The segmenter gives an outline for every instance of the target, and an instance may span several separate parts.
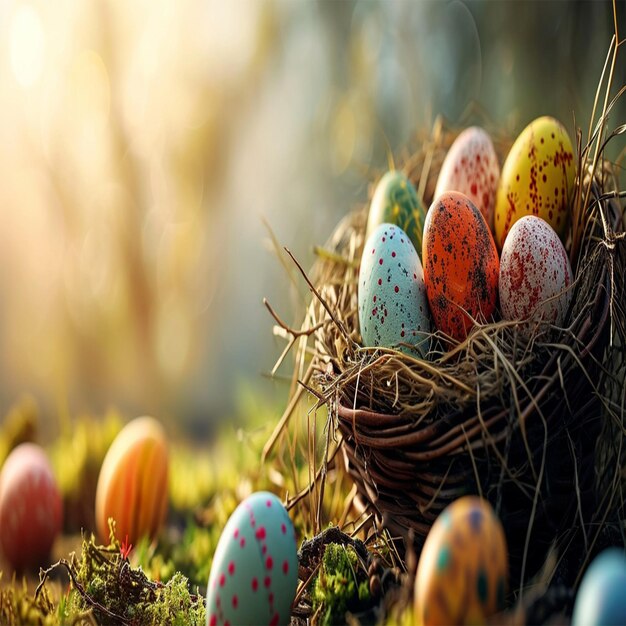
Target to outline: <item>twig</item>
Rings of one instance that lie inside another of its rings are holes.
[[[353,342],[343,323],[338,320],[327,303],[322,297],[311,281],[303,268],[289,249],[285,248],[286,251],[298,268],[313,294],[314,294],[326,311],[333,322],[344,336],[349,343]]]
[[[66,559],[62,558],[45,570],[40,569],[40,582],[37,587],[35,593],[36,600],[50,574],[56,569],[63,566],[67,571],[71,579],[74,586],[86,603],[116,623],[130,626],[131,622],[123,617],[112,612],[104,606],[92,598],[86,591],[82,585],[78,580],[72,566]]]
[[[281,320],[281,319],[270,304],[267,298],[263,298],[263,304],[280,327],[295,338],[298,338],[304,336],[310,336],[323,327],[326,323],[325,321],[321,322],[310,328],[306,329],[296,329],[291,327]]]

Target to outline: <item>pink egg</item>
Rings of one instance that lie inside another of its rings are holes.
[[[496,193],[500,175],[500,168],[493,144],[489,135],[481,127],[470,127],[460,133],[450,148],[445,158],[440,171],[434,196],[435,198],[447,191],[457,191],[465,194],[480,211],[489,227],[493,232],[493,221]]]
[[[536,323],[543,320],[559,326],[563,324],[572,293],[570,287],[573,281],[573,274],[567,254],[557,234],[547,222],[537,216],[525,216],[513,224],[503,246],[500,263],[499,292],[502,314],[506,320],[529,320],[529,323],[521,328],[523,334],[528,334]]]
[[[25,443],[16,447],[7,458],[0,474],[0,545],[5,557],[16,570],[43,565],[62,527],[62,499],[46,455],[40,447],[31,443]]]

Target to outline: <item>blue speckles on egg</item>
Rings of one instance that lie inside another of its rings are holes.
[[[397,349],[414,356],[425,356],[429,349],[430,320],[421,262],[413,245],[404,231],[396,225],[385,223],[375,229],[366,242],[360,266],[358,291],[359,321],[364,345],[370,347],[379,346]]]

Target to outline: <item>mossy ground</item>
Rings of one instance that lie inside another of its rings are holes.
[[[261,401],[249,391],[242,394],[241,416],[221,426],[211,442],[193,444],[183,435],[170,439],[170,485],[168,522],[156,541],[143,540],[131,549],[113,540],[104,546],[93,535],[93,505],[99,469],[107,449],[128,418],[112,410],[105,415],[76,417],[46,448],[65,499],[65,527],[42,571],[14,574],[0,556],[0,624],[91,624],[95,623],[148,624],[205,624],[204,596],[212,559],[222,528],[239,502],[255,490],[268,489],[282,497],[298,495],[310,482],[309,450],[303,450],[295,443],[303,438],[293,430],[305,429],[322,448],[324,418],[313,418],[306,400],[291,428],[292,437],[284,438],[262,462],[263,451],[282,410]],[[318,570],[299,591],[299,611],[321,624],[342,623],[347,611],[365,614],[369,623],[375,623],[368,569],[371,559],[366,548],[359,556],[351,546],[327,542],[314,565]],[[315,490],[301,498],[290,510],[300,544],[314,537],[321,528],[345,518],[350,485],[338,477],[321,500]],[[18,401],[3,422],[0,445],[3,456],[20,441],[37,439],[39,410],[31,397]]]

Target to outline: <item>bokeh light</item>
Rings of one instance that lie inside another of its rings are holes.
[[[572,130],[574,121],[585,128],[613,27],[611,3],[374,1],[210,0],[107,2],[8,0],[0,4],[0,292],[0,397],[6,406],[21,392],[29,389],[52,415],[62,406],[100,411],[113,404],[130,413],[156,413],[199,426],[232,413],[242,386],[251,385],[265,393],[287,392],[281,384],[264,378],[283,346],[271,335],[272,322],[261,303],[264,296],[289,320],[295,322],[309,294],[301,281],[295,287],[276,256],[267,227],[308,267],[313,260],[312,246],[323,243],[341,216],[367,197],[368,186],[395,155],[441,114],[453,123],[465,123],[468,111],[481,110],[491,124],[512,133],[538,114],[555,114]],[[623,119],[623,107],[615,110],[614,120]],[[624,3],[617,6],[625,25]]]

